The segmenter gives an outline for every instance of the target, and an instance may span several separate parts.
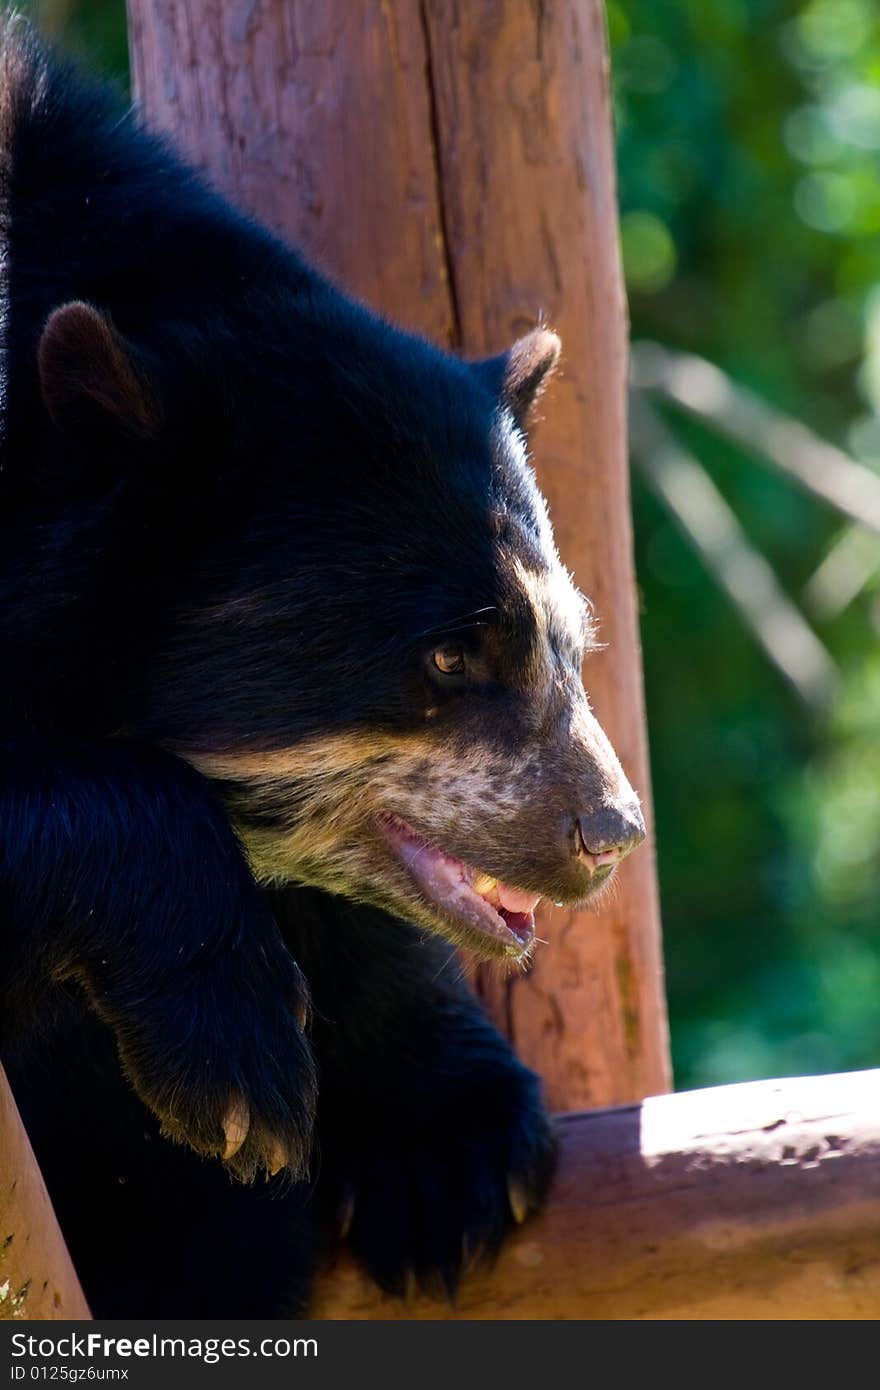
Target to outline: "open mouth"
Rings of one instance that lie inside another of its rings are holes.
[[[425,838],[397,816],[383,812],[377,818],[382,834],[423,894],[448,917],[476,932],[517,957],[522,956],[533,944],[535,933],[534,913],[541,895],[511,887],[453,857]]]

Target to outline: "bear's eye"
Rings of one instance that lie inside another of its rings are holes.
[[[437,670],[446,675],[455,675],[465,672],[465,655],[462,647],[450,645],[438,648],[432,654],[433,663]]]

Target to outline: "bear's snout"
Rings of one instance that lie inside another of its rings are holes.
[[[615,865],[644,840],[646,832],[641,809],[635,801],[622,806],[603,806],[597,811],[575,816],[572,839],[575,855],[590,872],[607,865]]]

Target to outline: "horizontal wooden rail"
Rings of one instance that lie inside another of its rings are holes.
[[[383,1297],[347,1258],[340,1258],[320,1283],[313,1316],[328,1319],[874,1319],[880,1316],[880,1070],[788,1080],[772,1080],[652,1098],[638,1105],[560,1117],[562,1165],[548,1210],[517,1233],[490,1273],[475,1274],[465,1281],[455,1308],[418,1296],[405,1303]]]
[[[839,1075],[758,1082],[647,1099],[643,1104],[559,1117],[562,1151],[558,1180],[547,1210],[516,1233],[491,1272],[474,1272],[465,1281],[455,1308],[419,1295],[405,1302],[383,1297],[347,1256],[340,1256],[320,1278],[312,1316],[324,1319],[874,1319],[880,1316],[880,1070]],[[44,1319],[89,1317],[22,1127],[0,1072],[0,1290],[0,1315]]]

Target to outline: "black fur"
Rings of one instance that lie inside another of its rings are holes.
[[[406,924],[310,890],[284,890],[272,898],[286,940],[308,974],[314,999],[313,1044],[319,1063],[319,1136],[313,1161],[314,1188],[281,1175],[248,1187],[230,1181],[220,1166],[162,1140],[157,1122],[137,1101],[118,1072],[107,1033],[70,1006],[42,1049],[26,1048],[9,1070],[12,1084],[92,1307],[104,1316],[285,1316],[304,1311],[316,1255],[347,1225],[351,1247],[384,1289],[403,1294],[413,1277],[438,1296],[453,1292],[463,1268],[494,1253],[512,1224],[507,1177],[513,1178],[531,1209],[539,1204],[550,1182],[554,1148],[534,1077],[521,1065],[475,1005],[443,943],[425,941]]]
[[[238,1176],[251,1179],[260,1167],[273,1166],[272,1144],[283,1146],[291,1169],[301,1174],[307,1169],[314,1104],[314,1077],[311,1057],[297,1021],[305,1011],[306,987],[297,966],[284,947],[267,903],[257,890],[219,803],[200,777],[166,753],[125,742],[29,737],[1,744],[0,855],[3,1032],[10,1037],[30,1023],[39,1000],[52,982],[79,978],[96,1012],[114,1031],[123,1067],[143,1100],[165,1121],[166,1132],[206,1154],[219,1154],[224,1148],[223,1119],[233,1097],[243,1098],[253,1119],[246,1141],[229,1163]]]
[[[304,1308],[317,1245],[337,1223],[383,1287],[402,1292],[410,1275],[450,1293],[467,1261],[495,1251],[514,1217],[539,1204],[551,1179],[553,1142],[534,1076],[521,1066],[460,981],[448,945],[380,910],[410,911],[397,886],[339,879],[340,898],[305,886],[258,887],[235,833],[309,829],[314,799],[292,780],[205,779],[181,757],[283,753],[323,739],[383,736],[399,754],[401,795],[428,786],[437,753],[488,767],[480,796],[450,784],[445,813],[451,853],[464,854],[481,796],[518,805],[477,835],[488,872],[574,901],[591,887],[574,832],[580,807],[633,802],[612,752],[592,730],[578,675],[584,634],[548,609],[542,622],[515,575],[559,566],[517,429],[558,350],[548,339],[476,368],[388,325],[342,295],[289,248],[229,207],[103,91],[47,56],[16,20],[0,31],[0,147],[4,346],[0,481],[0,1021],[12,1082],[94,1311],[107,1316],[281,1315]],[[438,675],[429,653],[450,639],[467,653],[468,679]],[[225,1165],[230,1106],[247,1107],[248,1136]],[[336,888],[337,872],[301,862],[288,877]],[[339,805],[357,801],[339,756]],[[279,1167],[288,1171],[249,1187],[229,1181]],[[433,930],[430,906],[413,897],[411,916]],[[389,755],[376,754],[367,784],[380,783]],[[310,1039],[304,1037],[306,978],[314,1002]],[[638,836],[637,810],[618,833]],[[56,1016],[35,1042],[30,1024]]]

